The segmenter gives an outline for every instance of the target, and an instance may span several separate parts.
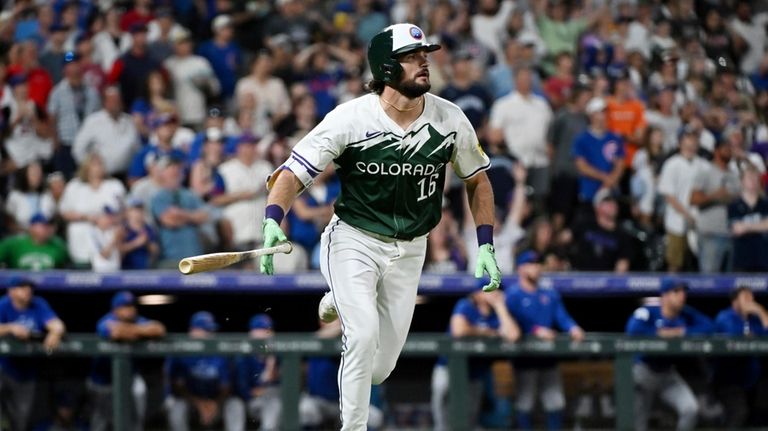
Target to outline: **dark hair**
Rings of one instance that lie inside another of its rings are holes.
[[[751,293],[751,289],[749,287],[742,285],[740,285],[731,290],[729,294],[729,298],[732,302],[733,301],[744,291],[750,291]]]
[[[365,87],[368,92],[371,92],[380,95],[383,93],[384,88],[386,85],[384,81],[375,79],[371,79],[366,85]]]
[[[31,193],[29,192],[41,193],[45,190],[46,184],[44,173],[40,165],[39,161],[35,161],[30,163],[26,166],[20,169],[16,173],[16,189],[22,192]],[[42,172],[40,184],[34,187],[30,184],[27,177],[27,173],[32,165],[36,165],[41,168],[41,172]]]

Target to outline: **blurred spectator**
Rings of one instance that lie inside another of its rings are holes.
[[[768,13],[764,12],[756,14],[751,1],[739,0],[736,5],[735,12],[735,16],[731,19],[729,27],[734,36],[734,43],[742,52],[740,58],[740,71],[748,75],[754,72],[757,68],[765,52],[768,35],[765,27],[768,23]]]
[[[221,96],[225,102],[229,101],[234,94],[237,78],[237,74],[242,64],[242,54],[240,48],[234,40],[234,32],[232,18],[228,15],[219,15],[213,21],[211,25],[214,35],[212,39],[200,45],[197,50],[198,55],[206,58],[212,67],[221,86]]]
[[[136,128],[141,136],[142,144],[147,144],[151,137],[153,120],[161,116],[174,114],[177,110],[176,103],[171,99],[172,89],[167,82],[163,74],[159,71],[151,71],[147,77],[146,83],[143,84],[142,92],[137,99],[135,99],[129,110]]]
[[[171,77],[173,84],[176,103],[181,123],[192,128],[199,129],[205,120],[206,116],[206,105],[208,100],[218,95],[220,88],[219,83],[207,59],[194,54],[192,35],[185,30],[181,30],[173,36],[174,47],[173,54],[165,61],[164,65]]]
[[[86,422],[80,413],[78,407],[78,398],[74,392],[68,389],[60,389],[53,395],[52,412],[50,419],[44,421],[34,426],[33,431],[86,431],[89,429]]]
[[[122,258],[121,268],[124,270],[144,270],[152,268],[152,264],[159,254],[159,245],[156,231],[146,220],[144,201],[138,198],[133,197],[128,200],[125,212],[125,220],[121,228],[123,233],[119,236],[121,240],[118,246],[118,249]]]
[[[162,63],[173,54],[175,39],[177,35],[188,31],[176,23],[171,8],[162,7],[157,9],[153,20],[147,24],[148,28],[148,40],[149,44],[148,51],[150,56],[157,62]]]
[[[238,102],[245,96],[250,95],[256,99],[255,128],[251,132],[260,136],[265,136],[273,130],[273,126],[278,123],[290,113],[291,109],[290,99],[284,81],[272,75],[273,67],[273,54],[268,50],[260,50],[256,55],[251,66],[250,74],[243,77],[237,82],[235,94]]]
[[[593,198],[594,212],[594,219],[584,221],[573,229],[573,248],[571,256],[571,263],[574,270],[591,271],[600,271],[624,273],[630,269],[631,246],[630,239],[619,225],[617,220],[619,207],[618,206],[617,197],[613,191],[603,188],[598,191]]]
[[[20,269],[36,271],[50,270],[56,268],[64,268],[68,262],[67,247],[63,239],[55,235],[55,230],[46,216],[40,213],[36,213],[29,219],[27,232],[5,238],[0,241],[0,262],[8,269]]]
[[[655,127],[650,127],[645,129],[644,137],[640,148],[635,154],[632,161],[632,176],[630,182],[630,189],[633,200],[632,215],[641,223],[644,228],[649,229],[653,227],[655,223],[654,217],[659,206],[657,191],[658,178],[664,155],[662,151],[663,137],[661,130]]]
[[[488,139],[492,142],[505,141],[510,154],[518,159],[528,171],[528,184],[533,187],[534,197],[538,200],[543,199],[549,193],[549,169],[548,144],[546,138],[547,131],[552,117],[552,112],[545,99],[532,93],[532,81],[534,73],[530,68],[520,68],[515,71],[516,88],[514,92],[497,100],[491,110]]]
[[[579,190],[578,171],[572,157],[574,153],[573,147],[577,136],[587,129],[589,118],[586,114],[586,107],[591,98],[591,93],[587,87],[578,87],[573,89],[566,104],[556,112],[547,134],[547,140],[551,143],[553,152],[552,161],[552,184],[548,208],[551,212],[555,228],[559,230],[572,220],[578,200]]]
[[[14,169],[23,168],[32,161],[40,160],[46,163],[50,160],[53,154],[53,144],[49,120],[44,105],[38,105],[31,97],[31,83],[25,75],[16,75],[10,79],[9,84],[13,89],[13,96],[14,100],[10,107],[9,125],[11,132],[4,142],[4,148],[9,157]]]
[[[633,369],[633,376],[635,388],[634,430],[644,431],[648,429],[648,421],[652,408],[653,400],[658,397],[678,414],[676,430],[690,430],[694,428],[698,419],[699,405],[692,391],[675,367],[677,361],[673,358],[649,357],[638,354]],[[636,309],[626,324],[626,333],[633,336],[658,337],[664,339],[675,339],[691,335],[710,335],[714,329],[713,322],[708,317],[686,304],[688,285],[683,281],[668,277],[661,280],[659,305],[646,305]]]
[[[149,208],[151,215],[158,225],[161,249],[161,259],[158,265],[162,268],[176,268],[179,260],[186,257],[203,253],[203,246],[197,228],[208,220],[209,214],[203,207],[204,202],[190,190],[182,186],[183,176],[183,160],[171,155],[162,157],[159,161],[161,189],[150,199]]]
[[[278,358],[274,355],[255,354],[238,358],[236,363],[238,390],[239,396],[246,402],[248,415],[254,421],[260,424],[259,429],[265,431],[276,431],[280,429],[280,422],[282,411],[282,405],[280,395]],[[249,323],[249,338],[257,340],[267,340],[272,337],[274,333],[272,319],[266,314],[254,314]]]
[[[677,149],[678,141],[678,137],[682,127],[682,122],[674,105],[674,97],[675,95],[673,87],[665,86],[657,91],[652,98],[652,108],[646,112],[646,120],[648,124],[657,127],[663,131],[664,137],[664,142],[663,147],[665,153],[671,153]]]
[[[573,146],[573,156],[576,168],[579,174],[579,199],[583,204],[589,205],[600,190],[615,191],[624,172],[624,144],[620,137],[606,130],[606,101],[601,98],[593,98],[586,106],[585,111],[589,119],[588,129],[576,136]]]
[[[113,7],[106,10],[103,17],[104,22],[103,29],[94,35],[93,39],[94,51],[93,56],[96,63],[101,65],[101,68],[105,71],[110,71],[118,58],[130,49],[132,42],[131,35],[120,28],[120,19],[121,13],[118,8]]]
[[[476,291],[467,297],[460,299],[455,305],[450,320],[448,331],[452,338],[459,339],[463,337],[499,337],[508,342],[515,342],[521,337],[520,329],[508,310],[506,306],[504,293],[499,290],[487,293],[480,290]],[[433,370],[431,385],[431,405],[435,431],[444,431],[450,429],[449,422],[448,400],[450,384],[446,357],[440,357]],[[471,361],[469,373],[470,383],[468,398],[472,403],[468,410],[470,415],[469,423],[473,430],[477,425],[481,406],[483,381],[490,373],[491,360],[475,358]],[[482,283],[477,285],[482,288]]]
[[[48,72],[53,84],[59,83],[63,75],[63,69],[65,53],[65,44],[67,39],[69,28],[62,24],[54,24],[50,29],[50,35],[44,48],[39,57],[40,66]]]
[[[333,205],[341,190],[339,181],[332,167],[328,165],[314,180],[312,187],[294,201],[291,211],[288,215],[289,233],[291,240],[303,246],[308,254],[312,254],[319,243],[321,232],[331,219],[334,211]]]
[[[81,166],[90,154],[97,154],[104,163],[104,169],[108,175],[124,175],[128,169],[132,155],[139,148],[138,135],[129,115],[122,111],[123,103],[120,90],[116,87],[108,87],[104,93],[104,104],[103,108],[87,116],[75,137],[72,152],[75,159]]]
[[[43,109],[47,106],[47,98],[54,84],[49,73],[45,69],[40,66],[38,59],[38,47],[34,41],[28,40],[12,47],[9,53],[9,57],[11,61],[7,72],[9,77],[19,76],[20,77],[25,77],[29,85],[29,98],[34,101],[38,108]]]
[[[268,39],[268,45],[279,43],[275,39],[286,37],[288,43],[297,48],[301,49],[308,45],[313,34],[316,29],[306,9],[304,2],[297,0],[281,0],[276,3],[275,14],[271,16],[266,26],[265,33]],[[377,30],[381,28],[377,26]]]
[[[599,18],[603,10],[590,11],[588,16],[573,16],[569,10],[570,5],[560,0],[534,0],[532,6],[540,36],[544,43],[549,54],[549,63],[544,64],[549,75],[553,72],[553,65],[550,61],[563,51],[574,55],[577,45],[577,39],[580,34]]]
[[[62,59],[64,78],[54,88],[48,101],[47,109],[56,132],[56,143],[53,162],[54,169],[62,172],[69,178],[76,171],[76,164],[73,155],[73,146],[76,142],[76,137],[87,119],[90,116],[101,108],[101,100],[98,89],[85,80],[80,55],[69,51]],[[102,120],[99,120],[99,132],[102,132]],[[94,128],[94,124],[88,124],[90,129]],[[79,162],[84,156],[80,155]],[[132,149],[129,144],[128,150]]]
[[[519,42],[515,39],[507,39],[504,44],[504,56],[494,65],[488,68],[485,79],[491,94],[494,99],[498,99],[514,91],[515,87],[515,80],[514,78],[516,69],[524,66],[521,59],[521,52],[522,48]],[[534,76],[534,83],[536,80],[536,76]]]
[[[19,340],[41,340],[46,351],[52,353],[58,346],[65,331],[64,324],[51,308],[45,299],[34,295],[33,289],[36,285],[31,280],[13,276],[8,282],[7,294],[0,299],[0,336],[11,336]],[[0,401],[2,401],[3,413],[7,415],[11,430],[26,430],[33,407],[36,382],[37,363],[26,358],[15,358],[4,355],[0,357]]]
[[[178,129],[178,119],[173,113],[164,113],[151,117],[149,125],[152,131],[152,142],[148,145],[143,146],[140,150],[133,155],[128,172],[128,182],[131,184],[147,175],[149,171],[149,166],[163,156],[172,156],[183,161],[185,157],[183,151],[174,147],[173,139]],[[124,117],[128,114],[122,114]]]
[[[102,159],[96,154],[89,154],[79,168],[77,176],[68,182],[60,203],[60,211],[63,218],[67,223],[67,244],[70,257],[74,266],[79,269],[89,268],[93,251],[91,241],[86,240],[90,237],[93,224],[106,205],[115,208],[119,208],[126,193],[125,186],[118,180],[107,177]]]
[[[467,255],[464,239],[461,235],[462,231],[449,208],[444,205],[442,209],[442,217],[436,226],[431,230],[427,240],[427,249],[424,270],[427,272],[447,274],[463,271],[467,268]],[[319,250],[316,246],[317,241],[315,241],[313,257],[319,255]],[[313,261],[313,268],[319,268],[319,257],[317,262]],[[291,234],[292,241],[295,241],[293,234]],[[316,226],[311,226],[316,230]]]
[[[714,365],[713,381],[715,392],[720,402],[724,404],[725,426],[731,429],[744,428],[750,417],[750,412],[755,405],[756,385],[760,378],[761,372],[760,358],[753,356],[717,358]],[[746,286],[738,286],[730,292],[731,306],[719,312],[715,320],[715,332],[734,337],[742,337],[746,338],[761,337],[768,335],[768,313],[764,307],[755,301],[753,292]]]
[[[288,138],[288,142],[291,147],[309,132],[318,122],[317,110],[314,97],[308,94],[303,94],[293,99],[293,108],[292,113],[275,126],[275,131],[278,136]]]
[[[210,427],[222,421],[226,431],[242,430],[245,423],[245,410],[242,400],[233,396],[232,377],[232,362],[223,356],[184,356],[182,357],[169,357],[165,364],[165,375],[168,392],[165,404],[168,416],[168,426],[171,431],[179,431],[190,430],[190,417],[204,427]],[[204,339],[212,337],[219,327],[212,314],[206,311],[199,311],[192,315],[189,326],[189,336],[194,339]]]
[[[627,156],[626,160],[630,166],[635,152],[640,147],[646,126],[644,113],[645,107],[635,93],[629,71],[624,70],[615,80],[613,86],[612,97],[607,99],[606,116],[606,126],[607,130],[616,134],[623,140]]]
[[[161,69],[161,64],[150,57],[147,51],[147,29],[145,25],[140,23],[134,23],[130,28],[132,43],[130,49],[116,60],[109,70],[108,79],[110,83],[118,85],[120,88],[125,107],[132,107],[134,101],[142,95],[142,90],[146,84],[150,73]]]
[[[102,317],[97,324],[96,331],[99,337],[116,342],[131,342],[164,337],[166,333],[166,327],[160,322],[138,315],[136,297],[130,291],[119,291],[111,299],[111,311]],[[111,362],[108,357],[99,357],[94,359],[87,382],[87,386],[91,397],[92,409],[90,426],[92,431],[105,431],[111,428],[113,415],[112,404],[113,392]],[[143,377],[134,369],[131,386],[132,400],[131,405],[133,411],[129,413],[132,429],[143,430],[147,406],[147,386]]]
[[[147,26],[152,21],[153,17],[151,7],[152,9],[152,0],[133,0],[133,8],[124,13],[120,18],[120,28],[124,31],[129,31],[137,25]]]
[[[552,107],[553,111],[557,111],[564,106],[572,92],[574,84],[574,64],[572,55],[566,52],[562,52],[555,57],[555,73],[547,79],[544,85],[544,92],[548,100]]]
[[[256,244],[262,242],[261,230],[257,224],[253,223],[263,211],[266,204],[266,184],[264,179],[272,173],[273,169],[272,165],[259,157],[257,150],[257,138],[246,133],[240,139],[237,145],[236,156],[220,165],[219,172],[224,181],[225,189],[225,196],[229,198],[224,210],[224,215],[232,225],[234,247],[239,250],[246,250],[255,248]]]
[[[759,173],[755,167],[748,165],[741,171],[741,193],[738,199],[728,205],[728,221],[730,232],[733,236],[733,269],[737,272],[768,272],[768,201],[762,192]]]
[[[484,87],[476,79],[477,73],[475,64],[470,52],[456,52],[452,58],[452,73],[450,81],[438,95],[452,102],[462,109],[478,135],[483,136],[486,122],[493,100]]]
[[[672,156],[663,163],[658,182],[658,192],[665,198],[664,221],[664,226],[666,233],[666,255],[667,269],[671,272],[676,272],[683,269],[689,249],[687,237],[689,231],[695,229],[696,222],[690,200],[695,178],[698,171],[706,166],[706,161],[697,156],[698,146],[697,136],[689,131],[684,131],[680,138],[679,153]]]
[[[106,87],[107,83],[106,73],[100,64],[95,61],[93,35],[89,33],[82,33],[76,38],[74,52],[79,58],[79,64],[82,75],[82,81],[88,86],[95,88],[100,95]]]
[[[322,118],[336,106],[338,102],[336,89],[344,74],[344,65],[348,65],[348,68],[352,68],[358,58],[353,54],[331,44],[321,43],[316,43],[299,52],[294,59],[294,67],[311,94],[314,98],[317,109],[317,115]]]
[[[728,271],[732,268],[733,250],[732,238],[728,225],[727,207],[737,197],[740,191],[740,183],[737,175],[728,169],[728,164],[731,158],[731,149],[727,142],[721,140],[715,148],[712,162],[707,162],[702,168],[697,170],[693,180],[690,198],[690,204],[697,208],[696,225],[699,263],[699,271],[710,273],[723,271]]]
[[[91,270],[94,272],[116,272],[120,270],[121,264],[120,244],[123,242],[123,232],[120,226],[121,223],[119,210],[105,206],[102,212],[97,215],[89,237],[92,243],[93,251],[91,258]]]
[[[28,227],[30,218],[34,215],[39,213],[51,219],[56,211],[56,206],[50,192],[46,191],[41,163],[34,161],[16,173],[13,188],[8,195],[5,202],[5,228],[12,233],[23,231]]]
[[[574,341],[582,341],[585,333],[568,314],[557,291],[540,287],[539,283],[541,274],[541,257],[535,252],[528,250],[519,254],[516,261],[518,280],[506,289],[506,304],[512,317],[517,321],[523,334],[539,339],[550,341],[555,339],[558,330],[568,333]],[[526,430],[533,429],[533,418],[532,414],[538,390],[546,417],[546,429],[557,430],[562,428],[562,417],[565,401],[562,382],[556,360],[544,358],[521,358],[514,361],[517,390],[516,408],[518,428]]]
[[[476,13],[472,15],[471,20],[472,35],[477,41],[481,43],[498,58],[501,58],[503,49],[502,44],[504,39],[506,30],[505,26],[509,16],[515,8],[515,2],[508,0],[486,0],[478,2]],[[438,32],[443,29],[433,29]]]

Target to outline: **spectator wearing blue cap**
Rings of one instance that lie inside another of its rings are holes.
[[[74,142],[80,128],[84,123],[87,117],[101,109],[101,99],[98,89],[84,79],[83,71],[80,64],[81,57],[78,53],[70,51],[64,54],[61,61],[63,65],[63,79],[56,84],[49,98],[47,107],[54,129],[57,144],[54,154],[53,164],[55,169],[64,173],[67,177],[71,177],[75,170],[76,166],[72,153]]]
[[[506,289],[506,304],[512,316],[518,323],[524,335],[543,340],[554,340],[558,330],[568,333],[574,341],[581,341],[584,337],[584,332],[568,313],[558,292],[550,288],[540,288],[539,283],[542,265],[540,256],[535,251],[529,250],[519,254],[516,260],[517,270],[519,275],[518,280]],[[521,358],[514,361],[517,388],[517,399],[516,404],[518,427],[522,429],[533,429],[532,414],[538,391],[546,416],[546,428],[552,430],[562,429],[562,413],[565,406],[565,400],[562,382],[556,360],[548,358]]]
[[[173,139],[178,127],[178,117],[172,113],[158,113],[150,116],[149,121],[149,125],[152,131],[151,136],[152,141],[150,145],[146,145],[133,155],[128,172],[128,182],[132,184],[149,174],[149,165],[161,157],[166,156],[170,156],[182,160],[186,158],[184,152],[178,148],[174,147]]]
[[[102,158],[106,172],[110,175],[125,174],[129,166],[132,156],[139,148],[139,142],[138,133],[130,115],[123,112],[123,100],[120,89],[114,85],[106,88],[103,94],[103,108],[87,115],[83,121],[82,126],[74,137],[72,153],[78,164],[82,164],[89,154],[96,153]]]
[[[724,407],[725,423],[728,429],[744,428],[748,424],[750,413],[755,408],[755,398],[757,394],[757,384],[761,375],[761,369],[760,358],[753,356],[734,357],[730,356],[717,358],[714,364],[713,383],[717,397]],[[768,336],[768,313],[765,308],[755,300],[753,291],[745,286],[737,286],[730,293],[731,306],[719,312],[715,320],[715,332],[734,337],[754,338]]]
[[[0,299],[0,336],[11,336],[19,340],[43,340],[43,345],[49,354],[57,348],[65,331],[64,325],[45,299],[34,295],[33,289],[36,285],[32,280],[13,275],[8,282],[7,294]],[[2,411],[8,415],[11,430],[26,430],[34,400],[36,369],[36,363],[26,358],[13,358],[3,354],[0,358],[0,406],[9,408]]]
[[[641,431],[648,429],[648,421],[652,407],[653,400],[658,397],[667,405],[674,409],[678,416],[677,430],[691,430],[696,426],[699,405],[691,389],[675,368],[676,360],[672,358],[648,357],[637,355],[633,370],[635,388],[635,415],[634,429]],[[664,339],[673,339],[693,335],[707,335],[713,333],[714,325],[710,318],[686,304],[688,284],[681,279],[666,277],[661,280],[659,305],[645,305],[635,310],[626,325],[626,333],[633,336],[658,337]]]
[[[452,338],[473,337],[501,337],[504,341],[513,342],[518,340],[521,334],[519,326],[507,309],[503,292],[499,290],[491,292],[485,292],[479,289],[468,296],[459,300],[455,305],[451,316],[448,331]],[[432,379],[431,407],[435,431],[450,430],[449,421],[448,401],[450,385],[446,357],[440,357],[433,370]],[[480,411],[482,396],[483,381],[490,376],[490,366],[492,361],[485,359],[475,359],[470,361],[470,384],[472,405],[470,407],[470,426],[475,428]],[[488,280],[479,279],[477,287],[482,287]]]
[[[235,157],[221,164],[218,170],[225,183],[225,195],[230,199],[223,211],[225,217],[232,226],[234,247],[239,250],[254,249],[256,244],[262,242],[262,232],[258,225],[252,222],[262,214],[266,205],[267,189],[263,179],[270,175],[274,169],[272,165],[261,157],[258,146],[260,139],[250,134],[243,134],[240,139],[237,146]]]
[[[136,299],[133,293],[126,291],[118,291],[111,299],[111,311],[105,315],[98,321],[96,330],[98,335],[102,338],[117,342],[132,342],[141,340],[161,338],[166,335],[166,328],[161,322],[149,319],[138,314]],[[87,383],[92,402],[91,431],[107,431],[112,425],[112,383],[111,360],[106,357],[99,357],[94,359]],[[142,376],[134,370],[132,386],[133,401],[132,405],[133,409],[131,420],[136,431],[143,429],[147,400],[147,389],[146,384]]]
[[[41,213],[36,213],[29,220],[29,227],[27,232],[13,236],[7,237],[0,241],[0,262],[7,268],[39,271],[65,267],[68,262],[67,246],[63,239],[55,235],[55,229],[45,215]]]
[[[236,431],[243,430],[245,425],[245,408],[243,402],[234,395],[232,370],[233,364],[231,360],[222,356],[186,356],[182,357],[169,357],[166,361],[164,369],[167,388],[169,392],[165,401],[168,417],[168,423],[170,431],[185,431],[190,429],[190,418],[193,417],[202,427],[209,427],[222,420],[225,431]],[[191,316],[189,327],[189,336],[193,339],[208,339],[219,329],[213,315],[206,311],[198,311]]]
[[[238,358],[236,364],[237,375],[238,395],[246,401],[248,414],[251,419],[260,423],[259,429],[265,431],[276,431],[280,429],[280,419],[282,411],[282,407],[279,390],[279,375],[278,360],[276,355],[255,354]],[[257,340],[265,340],[271,338],[274,334],[272,318],[268,315],[261,313],[253,316],[249,323],[249,338]]]

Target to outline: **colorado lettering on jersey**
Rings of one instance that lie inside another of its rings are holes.
[[[387,164],[379,162],[374,162],[368,163],[362,162],[358,162],[354,165],[359,172],[374,175],[388,175],[429,176],[441,170],[445,165],[443,162],[436,165],[432,164],[413,164],[409,163],[397,164]]]

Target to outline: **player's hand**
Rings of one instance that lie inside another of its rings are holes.
[[[13,324],[10,331],[13,336],[18,339],[23,340],[27,340],[30,338],[31,332],[28,327],[18,324]]]
[[[574,326],[569,332],[572,340],[578,342],[582,342],[585,337],[585,333],[582,328],[578,326]]]
[[[475,274],[475,278],[481,278],[486,271],[490,278],[490,282],[482,288],[484,292],[490,292],[495,290],[500,286],[501,278],[501,273],[496,262],[494,247],[490,244],[483,244],[479,249],[476,265]]]
[[[286,236],[276,221],[270,218],[265,218],[262,224],[262,228],[265,248],[276,246],[278,243],[288,241]],[[270,275],[274,274],[273,255],[270,254],[261,256],[260,261],[260,272],[264,274]]]
[[[43,345],[47,354],[52,354],[54,350],[58,348],[60,344],[61,340],[61,333],[54,331],[49,331],[43,342]]]
[[[538,338],[543,340],[550,341],[555,339],[557,334],[555,331],[549,328],[541,326],[537,326],[533,331],[533,335]]]

